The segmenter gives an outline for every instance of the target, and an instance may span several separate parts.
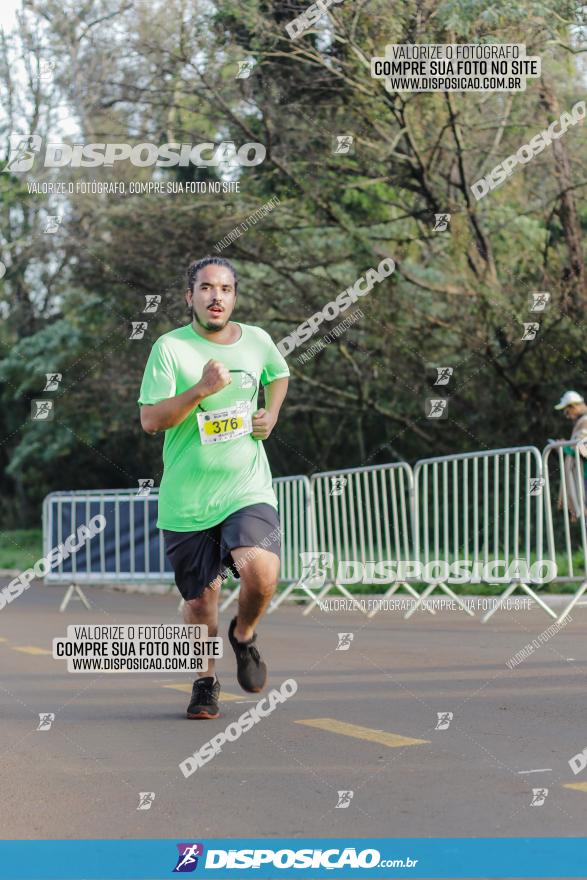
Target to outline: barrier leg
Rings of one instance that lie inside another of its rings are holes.
[[[525,583],[521,583],[519,586],[532,598],[536,601],[539,606],[543,608],[544,611],[556,620],[557,616],[555,612],[527,585]]]
[[[482,619],[482,623],[484,623],[500,608],[501,608],[505,600],[519,587],[523,590],[541,607],[553,618],[557,620],[557,615],[529,586],[522,582],[515,582],[509,586],[500,597],[498,602],[494,608],[490,609]]]
[[[402,585],[412,596],[412,597],[418,601],[420,597],[417,591],[410,584],[400,581],[398,581],[383,595],[381,602],[393,595]],[[370,618],[375,617],[375,614],[379,613],[380,609],[375,608],[366,615]],[[436,612],[431,608],[426,608],[433,616]]]
[[[82,601],[87,610],[91,610],[91,607],[81,588],[76,584],[72,583],[68,588],[59,607],[59,612],[64,612],[71,600],[73,599]]]
[[[418,594],[418,597],[414,606],[406,612],[403,619],[408,619],[419,607],[428,597],[432,593],[435,588],[436,584],[430,584],[423,592],[422,594]]]
[[[278,594],[277,593],[267,609],[267,613],[272,613],[291,593],[296,587],[300,586],[300,582],[296,583],[293,583],[286,587],[284,591]]]
[[[517,584],[513,583],[508,587],[500,597],[498,603],[494,607],[490,609],[482,619],[482,623],[484,623],[494,614],[496,610],[502,606],[504,601],[516,590]]]
[[[558,618],[559,621],[565,618],[570,612],[584,594],[587,589],[587,582],[585,580],[569,604]]]
[[[268,614],[273,612],[295,589],[301,589],[307,594],[310,599],[313,599],[315,594],[301,579],[299,581],[291,584],[281,593],[277,594],[267,610]]]
[[[308,607],[303,610],[303,615],[307,615],[324,596],[329,592],[332,587],[336,586],[335,582],[328,582],[328,580],[318,594],[312,594],[312,600],[308,606]]]
[[[220,612],[224,611],[227,608],[236,600],[240,592],[241,587],[240,583],[229,595],[220,606],[219,609]]]
[[[310,613],[310,612],[321,600],[329,591],[332,587],[336,589],[347,599],[352,602],[356,602],[356,597],[351,594],[344,586],[335,581],[333,581],[325,585],[318,595],[313,596],[312,601],[303,612],[304,616]],[[360,610],[367,615],[367,612],[360,608],[356,609]]]
[[[358,601],[355,596],[352,595],[344,586],[339,584],[335,581],[334,585],[345,597],[352,602]],[[368,616],[366,611],[359,607],[354,610],[359,610],[363,613]]]
[[[426,600],[436,588],[439,588],[454,601],[460,606],[462,610],[466,612],[469,616],[474,617],[474,613],[454,591],[447,585],[441,582],[439,583],[431,583],[419,596],[417,601],[413,607],[404,615],[404,619],[408,619]]]
[[[451,597],[462,609],[472,617],[476,616],[474,613],[458,595],[447,585],[441,583],[440,587],[441,586],[445,593]]]

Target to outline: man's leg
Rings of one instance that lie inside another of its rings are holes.
[[[163,530],[167,556],[174,570],[176,584],[185,600],[183,617],[186,624],[206,626],[210,637],[218,636],[218,602],[220,593],[222,568],[220,557],[221,550],[219,527],[205,530],[183,533]],[[197,677],[193,685],[191,698],[186,713],[188,719],[214,719],[220,716],[219,706],[220,684],[215,675],[214,660],[209,658],[207,671],[197,670]]]
[[[239,642],[245,642],[252,638],[257,624],[272,598],[278,582],[280,567],[280,559],[275,553],[256,547],[239,547],[231,550],[232,557],[240,576],[241,584],[238,600],[238,612],[234,635]]]
[[[222,525],[223,561],[237,571],[241,581],[238,604],[238,612],[228,627],[228,640],[235,653],[237,665],[237,679],[243,690],[252,693],[259,693],[267,682],[267,666],[260,654],[255,628],[274,594],[280,571],[280,530],[277,510],[267,503],[261,503],[243,508],[227,518]]]
[[[269,603],[276,587],[279,573],[279,557],[272,552],[258,548],[242,546],[232,550],[232,556],[241,578],[238,613],[229,626],[228,637],[236,656],[237,666],[237,679],[243,690],[253,693],[259,693],[267,683],[267,665],[263,660],[256,645],[257,635],[255,628],[263,612]]]
[[[183,619],[186,624],[196,624],[208,626],[208,637],[216,637],[218,633],[218,604],[222,577],[218,576],[212,583],[210,587],[205,589],[199,598],[186,600],[183,607]],[[213,658],[209,658],[207,671],[198,671],[198,677],[214,676],[215,662]]]

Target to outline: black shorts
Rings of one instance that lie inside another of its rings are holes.
[[[247,506],[229,515],[224,521],[213,527],[199,531],[178,532],[163,529],[166,554],[173,568],[177,587],[185,600],[199,598],[207,587],[220,575],[224,580],[228,575],[228,567],[238,579],[239,575],[232,558],[231,550],[238,547],[260,547],[280,556],[280,525],[277,510],[266,502]]]

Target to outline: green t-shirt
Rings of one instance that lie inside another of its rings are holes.
[[[251,413],[256,411],[259,381],[265,386],[276,379],[289,376],[289,371],[285,360],[267,333],[259,327],[241,324],[241,337],[233,344],[214,343],[202,337],[189,324],[160,336],[153,346],[145,368],[138,404],[153,404],[184,392],[200,380],[204,366],[210,359],[218,360],[231,371],[231,383],[220,391],[206,398],[181,423],[165,431],[163,454],[164,471],[160,486],[157,528],[179,531],[202,530],[214,526],[242,507],[257,503],[267,503],[277,508],[269,465],[263,445],[249,434],[212,444],[202,444],[196,413],[219,409],[243,401],[250,401]]]

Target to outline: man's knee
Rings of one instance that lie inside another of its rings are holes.
[[[216,592],[206,588],[199,597],[186,600],[184,606],[190,615],[207,615],[213,611],[217,604],[217,596]]]
[[[276,588],[278,579],[276,575],[275,577],[267,577],[256,582],[255,583],[255,589],[257,593],[265,597],[272,596]]]
[[[271,596],[275,591],[279,577],[279,561],[276,556],[277,563],[271,564],[272,563],[256,566],[252,565],[242,570],[240,576],[247,588],[253,590],[257,593],[264,596]]]

